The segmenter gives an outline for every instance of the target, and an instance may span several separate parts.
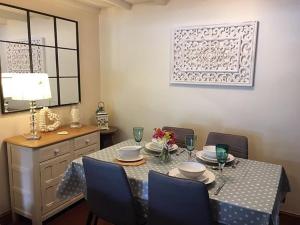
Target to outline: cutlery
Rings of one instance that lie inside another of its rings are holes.
[[[232,166],[232,168],[236,168],[240,161],[238,160],[234,161],[234,162]]]
[[[218,195],[221,190],[224,186],[226,182],[224,180],[223,182],[217,189],[214,193],[214,195]]]
[[[176,156],[178,156],[186,150],[184,149],[180,150],[182,151],[177,151],[176,154]]]

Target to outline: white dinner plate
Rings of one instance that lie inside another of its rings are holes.
[[[151,151],[158,152],[160,153],[162,150],[163,149],[156,148],[151,145],[152,142],[149,142],[145,144],[145,148]],[[177,151],[178,147],[176,144],[173,144],[172,148],[168,151],[172,152]]]
[[[203,161],[211,163],[218,163],[217,159],[210,158],[205,155],[203,151],[199,151],[196,153],[196,157]],[[235,160],[235,158],[232,154],[228,154],[228,158],[226,163],[229,163]]]
[[[203,175],[196,179],[194,179],[202,182],[206,184],[207,185],[215,181],[215,176],[211,171],[207,170],[203,173]],[[174,168],[168,172],[169,176],[178,177],[178,178],[191,179],[189,178],[188,178],[181,174],[179,170],[177,169],[179,168]]]
[[[116,158],[118,161],[129,162],[133,162],[142,160],[144,157],[141,153],[139,156],[133,159],[124,159],[119,156],[116,156]]]

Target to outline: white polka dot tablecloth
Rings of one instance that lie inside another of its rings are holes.
[[[287,177],[282,166],[268,163],[242,159],[238,159],[240,162],[235,169],[230,166],[224,168],[223,174],[226,179],[226,183],[217,196],[213,194],[221,182],[218,171],[211,170],[210,165],[206,167],[216,175],[216,181],[208,186],[214,220],[222,224],[235,225],[279,225],[279,220],[278,218],[280,205],[286,194],[290,189]],[[136,198],[140,200],[143,204],[146,212],[148,196],[148,174],[149,170],[153,170],[167,174],[169,170],[176,167],[179,163],[188,159],[188,154],[185,152],[177,156],[172,153],[172,162],[165,164],[161,163],[157,157],[145,155],[147,157],[146,164],[138,166],[130,166],[124,167],[130,183],[133,192]],[[81,158],[75,160],[71,163],[58,187],[57,196],[61,199],[66,199],[71,197],[80,193],[86,193],[86,188],[84,172]],[[121,147],[135,144],[134,140],[128,140],[110,147],[93,153],[87,156],[100,160],[112,162],[115,158],[117,154],[117,150]]]

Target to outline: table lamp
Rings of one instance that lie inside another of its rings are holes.
[[[11,98],[12,96],[12,92],[13,88],[12,83],[12,78],[10,73],[2,73],[1,76],[2,89],[3,93],[4,103],[4,108],[5,112],[8,112],[8,98]]]
[[[27,139],[32,140],[37,140],[41,138],[37,131],[36,126],[36,100],[49,99],[51,98],[51,93],[48,75],[44,73],[15,73],[11,74],[12,78],[13,90],[12,96],[11,96],[13,100],[23,100],[30,101],[30,114],[31,112],[30,119],[30,133],[23,136]]]

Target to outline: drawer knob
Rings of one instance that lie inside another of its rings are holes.
[[[60,151],[59,149],[55,149],[54,152],[56,156]]]
[[[85,141],[86,144],[89,144],[90,142],[89,138],[88,140],[87,138]]]

